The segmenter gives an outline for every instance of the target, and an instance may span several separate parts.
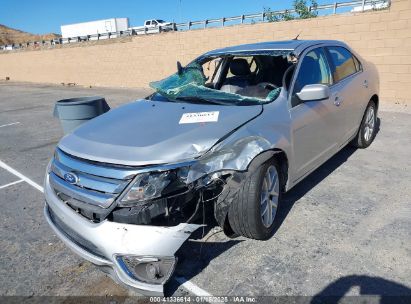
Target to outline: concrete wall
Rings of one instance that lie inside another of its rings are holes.
[[[186,63],[202,53],[212,49],[239,44],[263,41],[291,39],[301,31],[300,39],[338,39],[346,42],[362,55],[366,59],[375,63],[380,73],[381,83],[381,99],[385,102],[394,102],[409,103],[408,90],[411,86],[411,0],[393,0],[390,9],[381,11],[320,17],[306,20],[237,26],[144,36],[131,37],[126,39],[86,43],[46,50],[20,51],[0,54],[0,80],[8,76],[15,81],[55,83],[70,82],[83,85],[118,87],[146,87],[150,81],[161,79],[176,71],[176,60]]]

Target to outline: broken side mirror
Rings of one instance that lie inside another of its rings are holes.
[[[305,102],[308,101],[314,101],[328,99],[330,95],[329,87],[327,85],[319,84],[311,84],[309,85],[305,85],[300,92],[296,94],[300,100]]]

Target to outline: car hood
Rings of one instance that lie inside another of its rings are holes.
[[[240,126],[258,116],[263,110],[262,105],[244,106],[233,106],[202,104],[181,103],[140,100],[112,110],[83,124],[71,133],[62,138],[58,146],[65,152],[78,157],[94,161],[109,163],[135,166],[174,163],[199,157],[212,147],[220,139]]]

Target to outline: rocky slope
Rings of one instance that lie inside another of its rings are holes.
[[[60,37],[60,35],[52,33],[42,35],[38,35],[29,33],[19,30],[8,27],[0,24],[0,45],[14,44],[23,43],[31,41],[49,40]]]

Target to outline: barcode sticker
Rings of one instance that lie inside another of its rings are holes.
[[[210,112],[204,112],[188,113],[184,113],[181,118],[179,122],[179,124],[197,123],[208,122],[217,122],[218,120],[219,115],[219,111],[212,111]]]

